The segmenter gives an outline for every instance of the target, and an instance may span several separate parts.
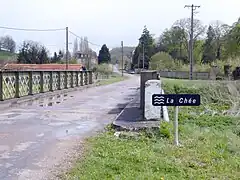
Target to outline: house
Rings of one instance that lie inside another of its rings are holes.
[[[86,54],[79,51],[77,52],[76,53],[77,63],[84,64],[82,65],[88,66],[88,63],[92,65],[96,65],[98,63],[97,58],[98,57],[96,57],[90,53],[91,54]]]

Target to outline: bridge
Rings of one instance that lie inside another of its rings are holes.
[[[54,95],[54,91],[62,89],[70,89],[76,86],[83,86],[90,83],[94,85],[94,75],[89,72],[77,72],[8,72],[4,74],[1,71],[1,84],[2,94],[1,98],[0,131],[0,180],[10,180],[43,179],[47,177],[50,179],[49,174],[53,174],[52,169],[59,165],[63,168],[68,168],[68,163],[72,157],[81,151],[79,148],[85,137],[93,135],[103,129],[107,124],[111,123],[132,98],[136,96],[139,85],[139,77],[130,75],[128,79],[124,81],[104,86],[93,86],[90,88],[84,88],[74,91],[68,91],[60,95]],[[44,91],[52,91],[51,99],[47,96],[37,101],[31,101],[11,107],[3,106],[9,101],[16,100],[16,97],[36,93],[30,96],[34,97],[38,93],[44,94]],[[41,82],[48,82],[46,87]],[[33,84],[33,78],[37,81]],[[39,76],[36,78],[32,77]]]
[[[80,155],[83,147],[81,144],[86,137],[92,136],[101,131],[109,124],[113,122],[114,126],[124,128],[142,128],[147,124],[152,127],[158,127],[160,122],[151,120],[145,121],[141,121],[141,113],[144,117],[151,116],[149,105],[144,109],[144,104],[148,102],[152,91],[160,92],[159,86],[149,90],[148,80],[155,79],[155,85],[160,85],[157,79],[157,73],[152,71],[141,73],[141,78],[136,75],[124,74],[129,78],[123,81],[103,86],[95,86],[97,81],[97,75],[90,71],[6,71],[0,73],[1,84],[0,88],[2,93],[1,98],[0,113],[0,180],[24,180],[28,179],[32,180],[43,179],[55,179],[54,173],[58,174],[57,170],[60,165],[62,170],[68,167],[75,155]],[[167,110],[155,109],[158,118],[161,113],[163,118]],[[119,73],[117,67],[113,67],[113,71]],[[143,115],[146,108],[148,115]],[[145,102],[145,87],[147,98]],[[125,111],[121,111],[126,107]]]

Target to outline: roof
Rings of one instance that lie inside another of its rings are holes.
[[[66,68],[66,64],[9,64],[11,63],[7,64],[3,67],[1,68],[4,70],[65,70]],[[68,70],[79,70],[83,67],[82,66],[81,64],[68,64]]]

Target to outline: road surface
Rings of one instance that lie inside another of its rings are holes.
[[[105,125],[111,122],[136,93],[139,83],[139,77],[132,76],[130,79],[110,85],[95,87],[77,92],[68,93],[67,96],[60,97],[56,97],[40,103],[18,107],[7,110],[1,111],[0,116],[0,180],[28,180],[49,179],[53,173],[57,173],[56,169],[60,167],[60,171],[65,168],[68,168],[70,162],[69,158],[73,158],[74,154],[80,154],[83,139],[94,134],[98,131],[103,129]]]

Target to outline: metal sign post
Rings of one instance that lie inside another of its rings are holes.
[[[152,105],[155,106],[174,106],[175,108],[175,113],[173,125],[174,125],[174,144],[178,146],[179,144],[178,125],[178,118],[179,106],[198,106],[201,104],[200,99],[200,95],[196,94],[153,94],[152,97]]]
[[[177,145],[179,145],[178,134],[178,113],[179,109],[178,106],[175,106],[175,111],[174,126],[174,141],[175,145],[179,146]]]

